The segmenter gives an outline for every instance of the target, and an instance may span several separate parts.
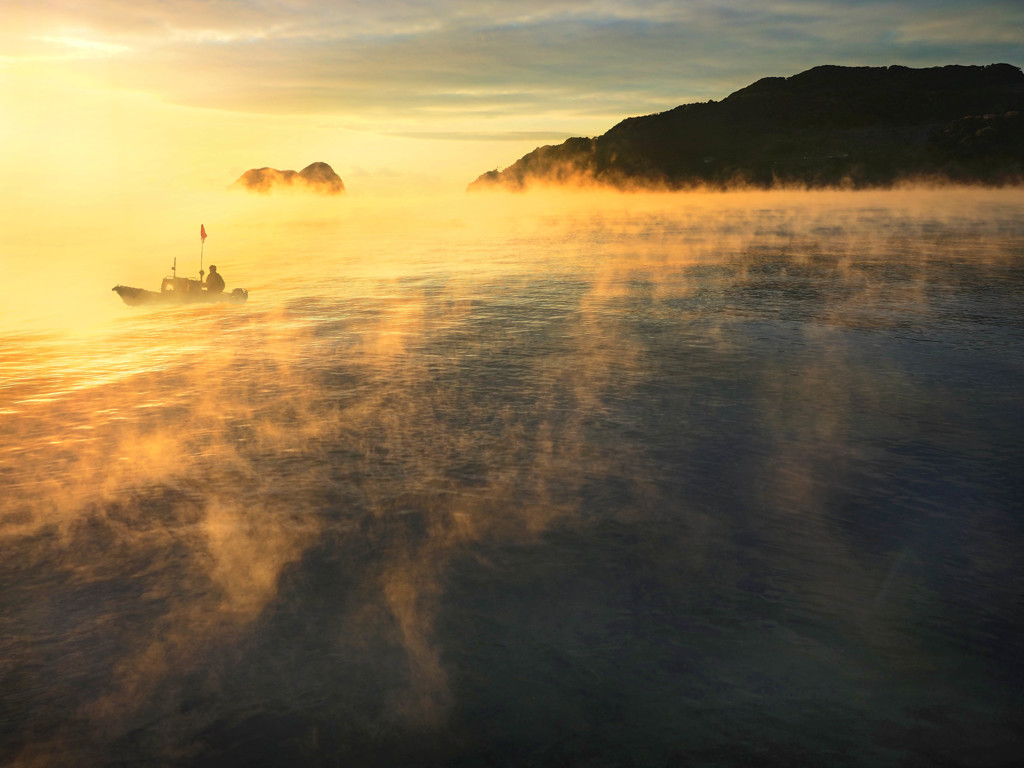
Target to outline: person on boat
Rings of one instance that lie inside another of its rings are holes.
[[[208,292],[215,293],[223,292],[225,288],[225,282],[222,276],[218,273],[215,265],[210,265],[210,272],[205,281]]]

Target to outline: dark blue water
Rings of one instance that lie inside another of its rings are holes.
[[[17,765],[632,766],[982,766],[1018,764],[1024,754],[1024,215],[1013,205],[952,216],[852,203],[823,210],[786,204],[712,214],[673,209],[588,216],[481,234],[426,232],[413,244],[416,268],[361,273],[334,286],[329,278],[365,255],[327,235],[306,241],[305,276],[245,306],[127,313],[100,337],[7,333],[0,342],[0,763]]]

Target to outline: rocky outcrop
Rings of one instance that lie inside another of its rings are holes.
[[[322,162],[314,162],[298,172],[291,170],[279,170],[267,167],[247,170],[233,185],[257,192],[269,193],[275,189],[285,188],[302,189],[319,193],[332,195],[344,193],[345,188],[342,180],[329,164]]]
[[[984,66],[952,66],[929,68],[820,66],[789,78],[766,77],[720,101],[684,105],[663,113],[624,120],[598,138],[572,138],[560,145],[538,148],[504,170],[485,173],[469,185],[472,190],[492,188],[521,189],[535,183],[558,184],[580,181],[620,187],[636,186],[666,188],[752,186],[764,188],[789,185],[873,187],[916,178],[990,184],[1020,183],[1024,177],[1024,73],[1007,63]]]

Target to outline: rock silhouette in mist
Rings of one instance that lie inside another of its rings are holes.
[[[663,113],[626,119],[598,138],[570,138],[561,145],[540,147],[503,170],[486,172],[469,185],[470,190],[492,188],[521,189],[533,183],[595,183],[609,186],[666,188],[751,186],[866,187],[886,186],[902,180],[922,179],[998,185],[1024,183],[1024,75],[1019,68],[1005,63],[985,66],[949,66],[929,68],[820,66],[794,76],[764,78],[718,102],[687,104]]]
[[[298,188],[331,195],[345,193],[345,188],[342,180],[329,164],[322,162],[314,162],[298,172],[291,170],[279,170],[267,167],[247,170],[234,184],[252,191],[268,193],[277,188]]]

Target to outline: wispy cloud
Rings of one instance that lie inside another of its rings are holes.
[[[854,1],[824,0],[708,0],[628,2],[569,0],[377,0],[373,3],[284,0],[141,2],[122,0],[18,2],[3,5],[2,61],[77,58],[99,78],[116,77],[119,86],[149,92],[168,102],[251,112],[296,113],[435,114],[463,110],[478,117],[530,112],[541,113],[627,115],[725,95],[763,75],[789,75],[816,64],[910,64],[1018,62],[1024,10],[1020,3],[978,0],[965,15],[962,3],[945,0]],[[119,60],[115,74],[98,59]]]
[[[563,142],[568,136],[562,132],[540,131],[512,131],[490,132],[468,131],[410,131],[398,131],[390,134],[398,137],[422,139],[452,141],[553,141]]]
[[[126,45],[111,42],[68,36],[39,36],[35,41],[53,47],[56,52],[52,55],[58,58],[105,58],[125,55],[131,52],[131,48]]]

